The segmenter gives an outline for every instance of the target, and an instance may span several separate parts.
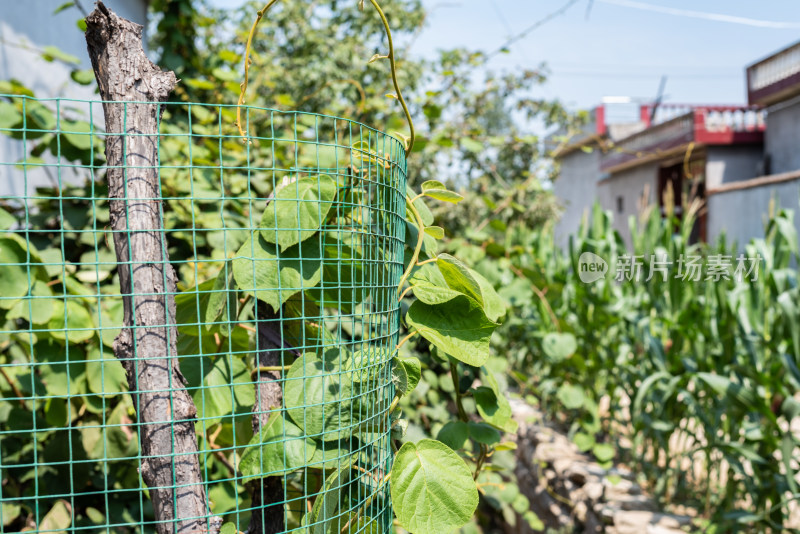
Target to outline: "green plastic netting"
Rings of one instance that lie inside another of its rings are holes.
[[[119,272],[141,268],[131,261],[118,263],[109,213],[102,103],[0,94],[0,496],[0,521],[3,532],[214,532],[222,526],[223,532],[391,532],[392,516],[386,479],[391,460],[389,405],[394,396],[390,360],[397,342],[400,311],[396,292],[403,268],[406,160],[400,141],[356,122],[327,116],[247,107],[244,114],[252,142],[244,144],[235,127],[235,106],[165,103],[158,136],[159,205],[167,254],[159,266],[173,266],[178,289],[143,296],[153,303],[169,307],[174,296],[175,314],[158,329],[176,347],[177,355],[148,355],[136,345],[131,360],[119,361],[113,345],[125,322]],[[172,482],[162,487],[175,507],[186,490],[185,470],[196,462],[205,511],[194,518],[201,529],[186,529],[186,518],[172,518],[164,527],[141,469],[149,460],[139,413],[138,371],[155,359],[180,370],[169,374],[169,387],[149,393],[169,400],[161,420],[147,423],[173,447],[166,460]],[[174,394],[183,388],[195,405],[196,454],[180,448]],[[134,221],[139,204],[153,199],[128,198],[126,217]],[[127,180],[137,180],[137,167],[124,168]]]

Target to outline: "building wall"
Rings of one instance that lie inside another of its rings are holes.
[[[76,22],[82,15],[74,6],[53,16],[53,10],[64,2],[53,0],[0,0],[0,80],[16,79],[34,91],[36,96],[42,98],[60,97],[82,99],[98,99],[94,85],[81,86],[71,81],[70,75],[71,67],[57,61],[49,62],[42,59],[37,51],[25,49],[31,48],[40,50],[47,46],[57,46],[60,50],[81,59],[80,69],[91,69],[84,34],[77,28]],[[36,186],[66,181],[77,181],[82,177],[79,173],[65,167],[58,173],[51,167],[49,175],[41,169],[30,169],[25,175],[12,164],[24,159],[25,148],[22,143],[0,133],[0,196],[19,196],[28,193],[32,193]],[[147,19],[147,0],[105,0],[105,4],[120,16],[144,25]],[[103,125],[101,106],[93,106],[94,124]],[[83,7],[88,10],[95,8],[93,0],[81,0]],[[88,119],[88,105],[70,104],[78,108]]]
[[[598,185],[598,195],[601,206],[606,210],[610,210],[614,216],[614,227],[621,235],[627,244],[631,246],[631,238],[628,221],[630,216],[638,216],[644,197],[646,205],[656,202],[656,193],[658,170],[658,163],[642,165],[613,174]]]
[[[771,167],[770,174],[789,172],[800,169],[800,98],[795,98],[789,101],[778,104],[769,108],[766,116],[765,151],[771,160]]]
[[[737,242],[738,250],[742,251],[751,238],[764,237],[764,225],[769,209],[771,199],[775,199],[776,206],[793,210],[795,214],[795,225],[800,233],[800,212],[798,204],[800,197],[800,178],[793,181],[713,194],[708,199],[708,240],[714,243],[724,232],[729,243]]]
[[[751,179],[764,173],[760,166],[763,159],[763,145],[753,145],[712,146],[706,148],[706,189],[713,189],[728,183]]]
[[[564,210],[555,227],[555,243],[563,249],[567,249],[569,237],[578,231],[584,214],[590,210],[597,197],[597,183],[599,179],[600,157],[600,150],[595,150],[589,153],[577,149],[560,159],[561,166],[559,175],[553,186],[553,192],[560,201]]]

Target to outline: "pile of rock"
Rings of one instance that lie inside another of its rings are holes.
[[[691,518],[687,516],[661,513],[653,500],[644,494],[629,470],[615,467],[606,470],[580,452],[567,436],[546,425],[537,409],[521,401],[513,401],[512,408],[520,426],[517,436],[517,475],[520,489],[530,500],[532,509],[547,527],[564,532],[624,534],[679,534],[691,531]],[[523,525],[523,530],[515,529],[514,534],[533,532]]]

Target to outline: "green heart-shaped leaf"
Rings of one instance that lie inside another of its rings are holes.
[[[233,260],[233,271],[235,280],[240,290],[252,294],[258,299],[268,303],[276,310],[294,294],[317,285],[321,277],[323,253],[319,237],[305,241],[278,253],[274,244],[268,243],[260,233],[256,239],[248,239],[239,250]]]
[[[47,327],[53,337],[62,340],[67,340],[71,343],[77,343],[91,339],[95,334],[96,329],[91,316],[85,305],[81,301],[71,298],[65,301],[57,301],[52,318],[48,323]]]
[[[239,466],[239,470],[244,477],[243,482],[267,476],[282,476],[285,472],[302,468],[310,463],[316,452],[316,443],[305,435],[303,430],[277,412],[270,415],[266,425],[251,439],[246,448]]]
[[[198,412],[197,419],[204,419],[206,425],[210,426],[220,421],[229,422],[232,414],[251,411],[255,400],[250,373],[242,359],[228,355],[224,355],[213,361],[208,357],[190,356],[181,359],[181,370],[189,383],[190,391]],[[238,347],[233,347],[236,352]]]
[[[406,442],[397,453],[391,472],[392,481],[391,486],[392,504],[399,522],[407,530],[413,534],[447,533],[466,524],[472,517],[478,504],[479,498],[477,488],[469,468],[461,457],[443,443],[429,439],[423,439],[416,443]]]
[[[219,326],[220,331],[227,336],[232,328],[232,322],[236,320],[236,314],[238,305],[237,292],[235,287],[233,267],[232,263],[229,259],[224,265],[214,282],[213,291],[208,298],[208,302],[205,313],[205,326],[206,330],[210,330],[215,326]]]
[[[395,357],[393,360],[394,364],[392,372],[392,379],[399,395],[406,395],[415,389],[421,378],[421,364],[418,358],[403,358]]]
[[[454,450],[458,450],[463,448],[470,434],[468,424],[462,421],[450,421],[444,425],[438,433],[436,439]]]
[[[101,347],[91,347],[87,352],[86,375],[89,391],[101,396],[111,396],[127,390],[127,378],[126,373],[119,360],[109,351],[101,350]]]
[[[293,363],[286,375],[286,381],[284,385],[284,400],[288,413],[297,425],[304,429],[308,436],[326,441],[339,439],[339,433],[357,419],[357,409],[353,403],[354,391],[353,371],[346,370],[346,362],[341,362],[337,351],[330,350],[323,358],[312,352],[307,352]]]
[[[446,282],[449,287],[454,290],[464,294],[473,299],[483,308],[484,303],[480,285],[472,275],[469,268],[462,262],[456,258],[448,254],[442,254],[438,256],[436,263]]]
[[[406,318],[407,323],[443,353],[467,364],[479,367],[488,360],[490,353],[490,337],[497,325],[488,319],[480,305],[472,299],[462,295],[440,304],[434,305],[427,304],[420,299],[414,302],[409,309]]]
[[[277,244],[281,252],[307,239],[319,231],[331,207],[337,192],[336,182],[326,175],[299,178],[280,188],[265,210],[261,220],[261,235],[267,243]]]

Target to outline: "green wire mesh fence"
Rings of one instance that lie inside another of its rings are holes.
[[[150,364],[135,345],[130,360],[117,359],[113,345],[124,324],[126,294],[120,290],[120,272],[134,273],[142,266],[118,261],[110,219],[105,160],[102,103],[61,99],[41,100],[21,95],[0,95],[0,137],[13,139],[0,154],[0,370],[0,523],[4,532],[193,532],[390,532],[392,517],[386,480],[391,460],[391,357],[397,342],[400,309],[395,293],[403,270],[406,153],[398,140],[355,122],[326,116],[248,107],[244,113],[252,142],[244,144],[235,127],[235,107],[172,103],[164,105],[158,136],[159,203],[166,254],[160,266],[175,268],[177,287],[142,296],[168,306],[174,296],[174,314],[161,329],[177,349],[177,370],[163,390],[147,393],[169,399],[159,421],[141,422],[146,394],[138,388],[139,372]],[[148,423],[173,450],[166,460],[169,484],[147,485],[142,473],[153,456],[143,438]],[[164,523],[164,507],[176,509],[184,493],[198,490],[183,480],[195,468],[204,507],[191,530],[173,516]],[[180,449],[177,391],[184,389],[197,411],[188,423],[194,431],[197,452]],[[137,198],[126,205],[126,220],[135,219]],[[129,184],[141,169],[123,168]],[[155,494],[162,490],[170,497],[158,505]],[[165,353],[160,361],[174,363]]]

